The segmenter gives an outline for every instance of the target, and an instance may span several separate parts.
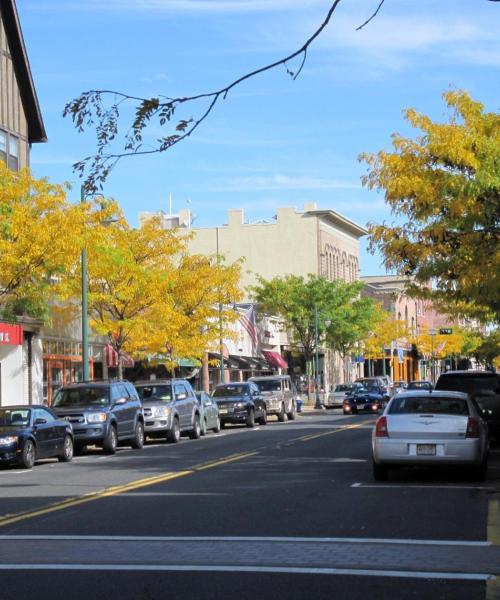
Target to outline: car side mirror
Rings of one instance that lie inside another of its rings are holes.
[[[47,420],[43,418],[37,418],[34,423],[36,425],[42,425],[47,423]]]

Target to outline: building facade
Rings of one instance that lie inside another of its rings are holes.
[[[46,141],[46,134],[34,86],[16,7],[14,0],[1,0],[0,5],[0,160],[4,161],[11,170],[18,170],[29,165],[31,144]],[[39,336],[41,323],[25,318],[15,323],[0,322],[0,405],[7,404],[41,402],[43,397],[42,368],[42,344]]]

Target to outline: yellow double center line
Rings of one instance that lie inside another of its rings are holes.
[[[235,454],[221,459],[196,465],[186,470],[174,472],[169,472],[159,475],[133,481],[124,485],[114,486],[43,506],[39,509],[4,515],[0,517],[0,528],[9,525],[22,521],[42,516],[98,500],[118,495],[127,492],[187,476],[195,473],[220,466],[256,455],[259,451],[248,452]],[[358,428],[369,422],[363,422],[358,424],[350,425],[330,431],[299,437],[287,442],[308,441],[350,429]]]

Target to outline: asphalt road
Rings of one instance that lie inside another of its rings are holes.
[[[148,443],[141,452],[123,448],[113,457],[93,450],[68,464],[41,460],[32,471],[0,468],[0,596],[2,600],[33,598],[90,598],[151,599],[171,596],[200,599],[339,598],[500,598],[496,575],[500,575],[500,451],[492,451],[488,481],[480,484],[470,482],[464,473],[402,470],[394,473],[386,484],[372,481],[370,439],[374,416],[347,417],[331,412],[302,414],[294,421],[250,429],[234,427],[198,440],[183,439],[179,444]]]

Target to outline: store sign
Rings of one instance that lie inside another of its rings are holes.
[[[23,341],[23,330],[22,326],[18,325],[14,325],[0,322],[0,345],[22,345]]]

